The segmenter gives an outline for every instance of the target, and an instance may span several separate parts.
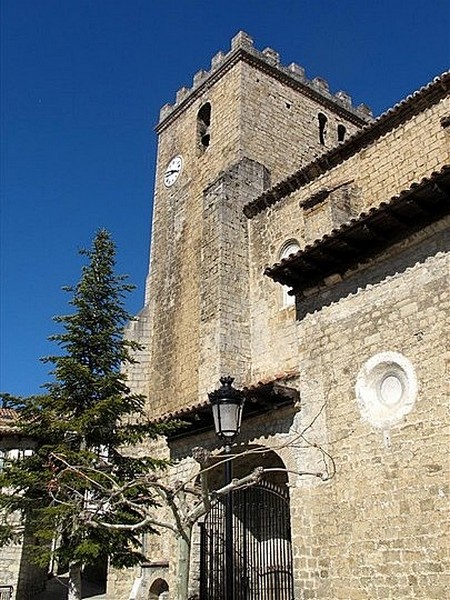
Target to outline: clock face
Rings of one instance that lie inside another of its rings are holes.
[[[179,176],[181,172],[183,164],[183,160],[181,156],[182,155],[178,155],[172,158],[167,167],[164,174],[164,183],[166,187],[170,187],[175,183]]]

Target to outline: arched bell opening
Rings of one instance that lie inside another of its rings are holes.
[[[210,136],[211,114],[211,105],[208,101],[200,108],[197,114],[197,131],[198,145],[201,151],[205,151],[209,147],[210,143]]]

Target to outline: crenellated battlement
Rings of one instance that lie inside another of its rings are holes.
[[[324,78],[317,76],[311,80],[306,77],[304,68],[292,62],[287,66],[282,65],[280,61],[280,54],[272,48],[268,47],[261,51],[257,50],[253,44],[253,40],[246,32],[240,31],[232,38],[230,51],[226,53],[220,51],[212,57],[209,71],[200,70],[193,76],[192,87],[182,87],[176,92],[175,104],[166,104],[161,108],[158,129],[163,126],[163,122],[180,108],[190,98],[194,98],[199,91],[206,85],[211,84],[213,79],[217,78],[221,72],[232,66],[240,58],[258,66],[264,70],[269,70],[275,76],[281,77],[296,87],[300,87],[308,95],[312,95],[327,104],[331,104],[342,109],[362,123],[372,120],[372,113],[369,107],[363,103],[354,108],[350,95],[344,91],[338,91],[334,94],[330,92],[328,83]]]

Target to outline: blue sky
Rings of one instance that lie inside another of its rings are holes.
[[[141,308],[148,261],[156,140],[154,129],[161,104],[173,101],[177,88],[190,85],[195,71],[209,68],[210,58],[219,50],[228,51],[231,38],[240,28],[250,33],[259,49],[269,46],[279,51],[284,65],[294,61],[306,68],[307,77],[322,76],[328,80],[332,91],[343,89],[351,94],[355,103],[367,102],[376,116],[448,68],[450,53],[450,10],[448,0],[384,0],[360,2],[353,0],[208,0],[1,0],[2,124],[1,183],[1,355],[0,390],[19,395],[37,394],[48,379],[48,366],[40,363],[39,358],[56,351],[46,338],[57,330],[51,316],[68,313],[68,296],[60,287],[78,282],[82,261],[76,250],[88,246],[97,228],[108,228],[118,246],[118,272],[127,273],[138,288],[129,299],[129,311],[136,312]]]

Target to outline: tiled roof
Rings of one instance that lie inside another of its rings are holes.
[[[374,141],[426,109],[435,104],[448,95],[450,88],[450,71],[447,71],[384,113],[373,122],[365,126],[343,143],[325,153],[271,188],[267,190],[257,198],[244,206],[244,212],[247,217],[251,218],[316,178],[349,158]]]
[[[450,212],[450,165],[445,165],[440,172],[436,172],[375,208],[362,213],[296,253],[267,268],[264,273],[283,285],[288,285],[298,292],[315,286],[329,275],[345,271],[360,262],[373,256],[382,250],[417,230],[441,218]]]
[[[281,371],[271,376],[267,376],[248,386],[243,388],[245,392],[249,393],[262,387],[269,384],[283,382],[298,377],[300,373],[297,369],[291,369],[287,370]]]
[[[290,380],[299,376],[298,370],[286,370],[256,382],[242,389],[246,400],[243,413],[243,419],[283,406],[295,404],[299,399],[298,391],[283,385]],[[172,438],[181,437],[213,428],[213,423],[211,405],[209,398],[177,410],[166,413],[155,418],[152,422],[157,423],[172,420],[180,420],[186,422],[187,426],[168,435]]]
[[[5,433],[17,431],[17,422],[19,417],[18,413],[15,409],[7,408],[0,407],[0,434],[1,432]]]
[[[18,414],[16,410],[11,408],[6,408],[0,407],[0,422],[6,421],[7,422],[16,421],[18,418]]]

